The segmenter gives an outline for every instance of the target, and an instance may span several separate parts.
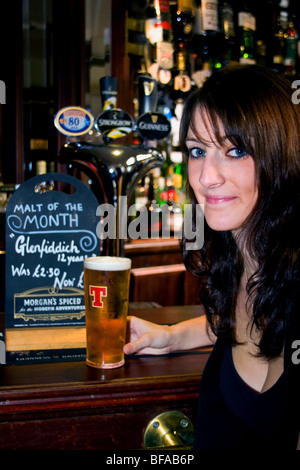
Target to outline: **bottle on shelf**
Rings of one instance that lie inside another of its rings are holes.
[[[146,73],[151,73],[156,80],[156,75],[157,67],[154,74],[150,71],[155,68],[157,63],[157,51],[156,46],[159,41],[162,41],[163,37],[162,28],[160,24],[158,19],[154,0],[148,0],[147,4],[145,8],[145,34],[147,41],[144,48],[145,65],[146,69]]]
[[[37,160],[36,163],[36,169],[35,174],[38,175],[46,174],[47,172],[47,164],[46,160]]]
[[[148,227],[147,225],[148,234],[149,238],[158,238],[161,234],[162,225],[161,210],[160,206],[156,199],[154,173],[150,171],[149,178],[149,183],[148,200],[146,204],[147,213]]]
[[[137,235],[140,235],[140,238],[148,238],[148,233],[147,220],[145,223],[145,219],[146,207],[148,202],[149,184],[149,175],[142,178],[135,186],[132,200],[129,201],[130,206],[130,210],[128,212],[128,228],[135,219],[139,219],[139,223],[140,233]],[[138,238],[136,233],[129,233],[129,238]]]
[[[175,76],[174,81],[174,88],[176,91],[180,91],[184,93],[190,91],[191,89],[191,81],[190,76],[187,70],[186,61],[186,53],[182,50],[177,53],[177,69],[179,73]]]
[[[53,180],[47,181],[45,180],[36,185],[34,189],[36,193],[45,193],[45,192],[54,190],[55,186],[55,184]],[[36,163],[36,175],[43,175],[47,173],[47,162],[44,160],[38,160]]]
[[[135,190],[134,200],[135,210],[136,211],[135,215],[143,208],[146,206],[148,200],[149,182],[149,177],[148,175],[144,177],[143,177],[140,182],[136,185]]]
[[[158,204],[161,205],[166,203],[167,201],[167,194],[166,189],[165,178],[164,177],[160,175],[157,179],[157,183],[155,186],[155,198]]]
[[[285,39],[284,28],[282,24],[282,16],[279,10],[277,17],[273,38],[272,45],[272,56],[273,70],[283,74],[284,71],[285,46]]]
[[[177,8],[175,17],[173,17],[174,42],[176,46],[176,50],[185,49],[188,45],[190,41],[193,29],[194,19],[194,5],[193,0],[178,0]]]
[[[185,181],[185,171],[184,164],[182,160],[182,156],[181,152],[172,152],[172,159],[175,164],[175,170],[173,176],[173,184],[177,194],[177,202],[179,203],[183,203],[181,196],[184,189]]]
[[[32,137],[29,141],[29,148],[25,149],[26,155],[26,166],[25,175],[26,179],[36,175],[40,174],[40,166],[38,162],[43,161],[43,168],[46,169],[45,174],[47,171],[47,162],[49,157],[48,144],[48,139],[44,138],[37,137]]]
[[[145,10],[145,14],[146,18],[145,23],[145,35],[147,39],[147,43],[145,49],[145,63],[147,72],[156,80],[164,84],[168,83],[172,77],[171,70],[173,67],[173,35],[169,2],[169,0],[148,0]]]
[[[261,39],[259,39],[256,43],[256,60],[257,64],[261,65],[266,66],[267,62],[267,56],[266,43]]]
[[[174,187],[171,187],[166,191],[167,195],[167,199],[164,206],[161,206],[162,212],[163,213],[162,218],[162,236],[180,236],[181,234],[183,218],[183,212],[181,207],[177,201],[177,195],[176,191]],[[165,213],[165,218],[163,217]]]
[[[285,46],[284,69],[284,73],[294,75],[296,71],[297,52],[298,34],[295,28],[293,16],[291,16],[288,22],[287,28],[285,32]]]
[[[233,3],[231,0],[220,0],[219,5],[220,29],[223,36],[224,46],[224,65],[229,65],[235,62],[238,62],[239,58],[236,29],[235,18]]]
[[[224,65],[225,57],[225,41],[223,29],[221,24],[222,18],[220,14],[220,1],[216,0],[213,0],[209,2],[199,0],[195,0],[195,19],[193,43],[193,51],[196,56],[196,61],[201,64],[201,67],[197,66],[197,70],[193,74],[193,78],[198,86],[202,86],[202,84],[213,71],[220,68]]]
[[[256,42],[255,38],[256,26],[256,18],[253,13],[250,7],[250,2],[246,1],[243,1],[238,13],[238,18],[240,53],[240,63],[256,63]]]
[[[165,183],[165,187],[168,187],[173,185],[173,176],[175,168],[170,156],[171,155],[172,143],[171,136],[169,135],[167,139],[165,141],[165,148],[162,152],[164,156],[164,162],[160,170],[161,175],[164,179]]]
[[[194,7],[193,0],[178,0],[178,3],[176,11],[173,10],[172,20],[174,36],[174,46],[176,58],[176,66],[178,73],[174,78],[174,87],[175,91],[185,93],[190,91],[192,85],[190,75],[189,56],[191,48],[191,42],[193,30],[194,16]]]

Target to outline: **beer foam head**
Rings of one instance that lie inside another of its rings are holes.
[[[115,271],[126,270],[131,268],[131,259],[123,257],[103,256],[98,256],[96,257],[92,257],[84,259],[84,267],[88,269],[94,270],[109,271]]]

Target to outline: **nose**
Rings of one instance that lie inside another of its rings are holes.
[[[216,149],[214,150],[209,150],[206,155],[201,161],[201,166],[200,170],[199,181],[205,188],[216,187],[221,186],[224,182],[224,176],[222,170],[222,165],[219,160],[218,155],[219,151]]]

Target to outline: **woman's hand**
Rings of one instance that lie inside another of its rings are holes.
[[[160,325],[132,316],[128,316],[128,329],[129,343],[125,344],[123,349],[125,354],[151,354],[153,355],[166,354],[170,352],[170,347],[169,342],[170,340],[169,327],[165,325]]]
[[[215,338],[213,334],[208,334],[205,314],[201,316],[169,326],[165,325],[160,325],[132,316],[128,316],[128,326],[127,333],[129,342],[123,348],[125,354],[150,354],[154,355],[165,354],[175,351],[187,350],[211,345],[215,343]]]

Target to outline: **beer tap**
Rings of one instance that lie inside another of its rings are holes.
[[[171,127],[169,120],[163,115],[152,111],[156,107],[157,99],[157,83],[150,77],[139,77],[140,88],[144,88],[144,96],[140,90],[140,110],[144,109],[136,123],[128,113],[115,107],[113,99],[116,95],[117,81],[114,77],[104,77],[100,81],[100,86],[104,112],[100,113],[96,120],[95,126],[102,135],[104,143],[98,144],[86,142],[67,142],[60,150],[60,162],[65,164],[70,168],[76,168],[86,174],[93,183],[93,189],[100,204],[109,204],[115,208],[117,230],[114,237],[107,237],[101,240],[101,251],[103,255],[124,256],[124,231],[127,221],[128,201],[132,200],[134,189],[140,180],[153,168],[162,166],[164,159],[163,155],[155,148],[147,146],[147,142],[163,138],[169,134]],[[143,140],[143,145],[116,145],[114,141],[129,134],[134,130],[138,131]],[[62,132],[60,124],[64,110],[60,110],[55,119],[56,127]],[[70,133],[70,128],[63,133]],[[125,199],[127,204],[122,203]]]

